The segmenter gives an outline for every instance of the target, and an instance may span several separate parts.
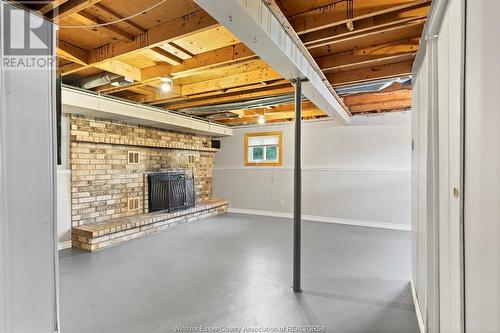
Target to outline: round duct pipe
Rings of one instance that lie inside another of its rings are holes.
[[[100,74],[88,77],[83,79],[79,81],[77,85],[81,88],[86,89],[90,89],[111,83],[114,80],[121,78],[122,76],[110,73],[105,73],[107,74]]]

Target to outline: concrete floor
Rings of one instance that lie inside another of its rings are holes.
[[[408,232],[307,222],[303,226],[303,295],[294,295],[291,290],[292,228],[290,220],[249,215],[228,214],[188,224],[92,254],[73,249],[61,251],[60,259],[61,330],[65,333],[116,332],[124,333],[175,332],[177,325],[184,328],[197,326],[190,331],[200,331],[199,326],[224,331],[221,327],[258,328],[263,332],[273,332],[280,327],[298,325],[303,326],[316,325],[327,328],[327,332],[340,332],[399,333],[418,332],[418,326],[412,302],[409,284],[410,260],[410,236]]]

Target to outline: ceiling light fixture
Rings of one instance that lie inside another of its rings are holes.
[[[266,123],[266,120],[264,115],[259,115],[258,118],[258,124],[262,124],[261,125]]]
[[[162,83],[160,87],[161,91],[164,92],[168,92],[172,90],[173,86],[173,81],[171,76],[162,76],[160,79]]]

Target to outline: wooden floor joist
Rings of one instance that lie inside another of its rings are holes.
[[[352,21],[356,24],[359,20],[368,18],[393,12],[400,12],[424,3],[429,3],[429,0],[386,0],[382,1],[378,0],[357,0],[352,19],[346,18],[347,6],[347,2],[343,1],[327,7],[300,13],[291,17],[291,22],[295,30],[299,36],[308,33],[322,30],[345,24]]]
[[[343,72],[327,74],[327,78],[331,84],[335,86],[370,81],[380,79],[403,76],[410,75],[412,71],[413,60],[401,62],[359,69]]]
[[[334,29],[325,29],[312,32],[301,35],[302,40],[306,46],[318,42],[323,42],[343,36],[346,36],[361,32],[366,32],[380,28],[403,24],[421,19],[425,19],[430,5],[426,3],[419,5],[415,8],[381,14],[376,16],[365,18],[354,22],[355,26],[354,30],[350,30],[346,25],[342,25],[338,26]]]
[[[396,110],[404,110],[411,107],[411,99],[402,99],[400,100],[386,101],[382,102],[366,104],[354,105],[349,108],[352,113],[369,112],[373,112],[398,109]]]

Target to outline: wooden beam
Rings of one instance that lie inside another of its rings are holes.
[[[219,94],[223,96],[218,96],[210,98],[193,96],[193,99],[188,99],[183,101],[167,104],[166,108],[174,110],[184,108],[194,107],[206,105],[221,104],[231,102],[236,100],[240,101],[255,98],[279,95],[293,93],[294,89],[289,83],[285,85],[273,86],[264,88],[256,89],[249,91],[240,92],[225,94]]]
[[[98,3],[98,2],[102,0],[72,0],[63,3],[58,7],[47,13],[47,17],[55,21],[59,21],[69,16],[79,12]]]
[[[69,0],[55,0],[47,4],[40,9],[38,11],[43,15],[53,10],[58,7],[62,4],[68,1]]]
[[[243,115],[247,116],[268,115],[278,113],[289,112],[293,112],[295,109],[295,104],[284,104],[267,108],[261,108],[248,110],[244,110]],[[309,110],[319,110],[312,102],[308,101],[304,101],[302,104],[302,111]]]
[[[354,27],[356,27],[356,21],[367,18],[379,15],[411,8],[417,5],[431,2],[428,0],[387,0],[382,1],[378,0],[356,0],[354,3],[354,14],[352,19],[347,18],[347,2],[341,2],[334,5],[323,8],[302,13],[291,18],[291,23],[298,35],[321,30],[344,24],[348,22],[354,22]]]
[[[348,42],[355,43],[359,45],[363,45],[369,42],[372,37],[383,34],[387,34],[397,32],[408,29],[409,30],[418,27],[419,31],[418,35],[410,36],[413,37],[418,37],[421,35],[423,26],[426,20],[424,19],[420,19],[412,21],[403,23],[398,23],[391,25],[386,25],[379,27],[366,31],[362,31],[351,34],[347,34],[325,39],[318,41],[309,43],[306,48],[309,50],[329,45],[337,45]]]
[[[429,8],[429,4],[425,3],[410,9],[406,9],[399,11],[391,12],[359,20],[354,23],[354,30],[350,31],[346,25],[342,25],[313,32],[302,35],[301,39],[307,47],[308,45],[319,42],[324,42],[338,37],[351,35],[361,32],[368,31],[388,26],[393,26],[409,22],[426,18]]]
[[[158,56],[164,61],[172,65],[178,65],[182,63],[183,61],[184,60],[168,52],[160,47],[154,47],[150,49],[150,50],[156,53],[157,57]]]
[[[411,74],[412,70],[413,61],[405,61],[401,62],[376,66],[343,72],[327,74],[326,76],[329,82],[334,86],[354,83],[399,76],[407,75]]]
[[[77,63],[81,65],[87,65],[88,61],[88,51],[80,48],[71,44],[65,42],[59,39],[57,42],[57,56],[70,61]]]
[[[256,123],[258,120],[259,113],[257,113],[253,116],[246,116],[239,118],[233,118],[219,119],[218,121],[229,125],[233,125],[249,123]],[[285,112],[270,114],[264,116],[266,120],[270,122],[284,120],[289,120],[287,119],[293,120],[295,117],[295,111],[289,111]],[[306,110],[302,110],[302,118],[314,117],[323,116],[327,116],[324,112],[316,108],[317,109]]]
[[[338,66],[334,66],[324,70],[324,74],[350,71],[358,69],[366,68],[394,63],[396,63],[414,59],[416,53],[408,53],[404,54],[391,56],[378,56],[368,57],[365,59],[354,59],[358,62],[348,63]]]
[[[128,19],[124,19],[123,17],[112,10],[106,7],[99,3],[98,3],[94,5],[96,6],[95,7],[117,20],[120,20],[125,23],[137,30],[141,33],[144,33],[146,30],[142,28],[142,27]]]
[[[196,12],[153,27],[134,38],[133,42],[120,42],[107,44],[98,48],[91,50],[89,54],[89,58],[90,64],[98,63],[112,58],[155,46],[160,43],[172,41],[201,31],[219,26],[219,23],[205,12],[200,10]]]
[[[218,67],[233,63],[237,61],[257,59],[257,56],[248,47],[241,43],[234,45],[199,54],[189,59],[184,60],[181,64],[173,67],[166,64],[162,64],[146,68],[143,71],[143,76],[144,80],[148,80],[160,77],[164,75],[171,75],[176,78],[192,75]]]
[[[94,90],[97,92],[105,94],[113,94],[121,91],[130,90],[131,88],[135,88],[145,86],[155,81],[140,81],[138,82],[130,83],[130,84],[117,87],[109,84],[98,87]]]
[[[70,71],[79,71],[89,67],[88,65],[84,65],[77,63],[69,63],[57,68],[57,71],[59,75],[63,75],[63,70]]]
[[[246,85],[253,83],[258,83],[264,81],[282,78],[280,74],[274,70],[268,67],[266,68],[256,70],[241,74],[232,75],[215,79],[184,85],[181,88],[181,95],[190,95],[204,92],[220,90],[228,88]]]
[[[368,63],[381,58],[391,57],[416,53],[419,44],[420,38],[414,38],[405,40],[392,42],[373,46],[364,48],[351,50],[346,52],[333,54],[316,58],[316,62],[320,68],[324,71],[335,69],[354,64],[364,63]]]
[[[415,39],[410,39],[377,45],[365,48],[355,49],[348,52],[334,54],[317,58],[316,61],[320,68],[324,71],[340,70],[344,67],[348,67],[354,65],[359,66],[368,67],[384,59],[393,58],[395,63],[396,62],[408,59],[400,59],[399,56],[407,56],[416,53],[419,45],[420,38],[413,38]]]
[[[108,23],[89,14],[85,12],[78,13],[74,13],[71,17],[86,25],[92,26],[95,25],[101,25],[96,29],[101,29],[106,31],[106,33],[112,37],[115,37],[121,40],[133,41],[134,37],[120,29],[112,25],[104,25],[103,24]]]
[[[411,98],[409,99],[403,99],[373,103],[365,104],[354,105],[349,108],[352,113],[367,112],[385,111],[390,110],[403,110],[411,107]]]
[[[174,42],[168,42],[169,46],[175,49],[183,55],[189,57],[194,57],[195,55],[186,49],[182,47]]]
[[[108,61],[100,63],[95,65],[96,68],[112,73],[123,76],[127,78],[133,79],[135,81],[141,81],[142,78],[141,73],[141,69],[138,68],[118,60],[113,60]]]
[[[383,92],[365,93],[350,95],[343,97],[344,104],[347,106],[364,105],[373,103],[377,103],[396,100],[407,99],[412,99],[412,90],[408,89],[402,89],[398,90],[389,92]]]
[[[180,94],[180,88],[178,85],[174,85],[173,89],[168,92],[164,92],[154,87],[147,86],[137,87],[133,87],[128,90],[135,92],[143,96],[137,96],[133,98],[127,97],[132,100],[137,102],[146,103],[160,99],[167,98],[171,98]]]

